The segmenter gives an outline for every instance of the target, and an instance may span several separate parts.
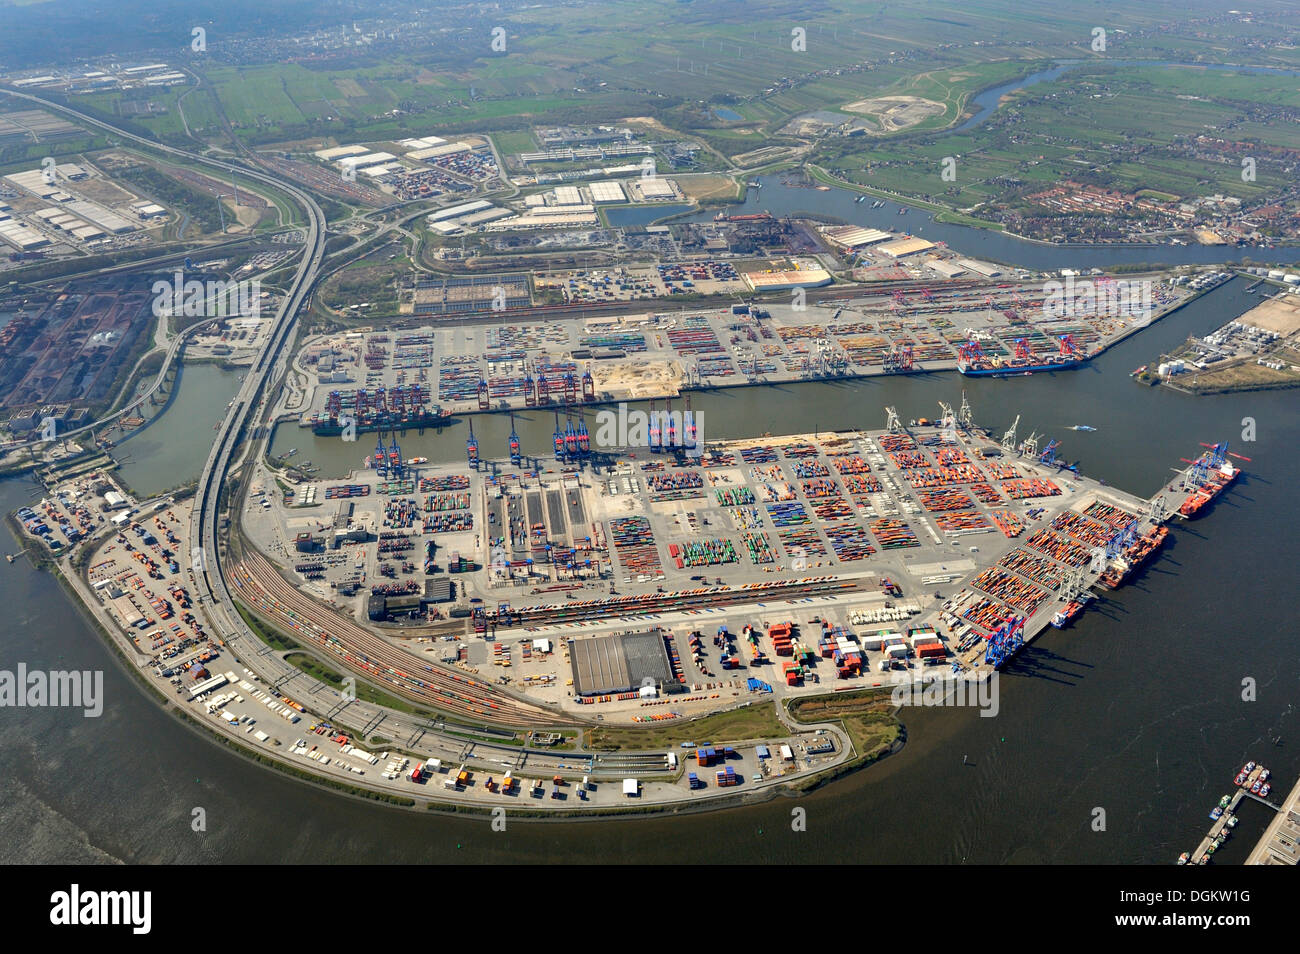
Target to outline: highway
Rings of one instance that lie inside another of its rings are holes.
[[[155,143],[116,128],[84,114],[37,97],[4,90],[151,148],[234,174],[241,174],[288,194],[300,203],[309,220],[303,255],[265,341],[220,426],[197,483],[191,520],[191,567],[195,582],[196,600],[213,626],[237,656],[252,658],[265,648],[236,610],[223,569],[219,549],[221,492],[246,428],[259,428],[268,418],[274,384],[282,378],[290,356],[288,348],[300,309],[317,281],[324,258],[326,223],[324,213],[314,198],[300,188],[262,172]],[[501,702],[515,718],[502,719],[518,726],[523,712],[534,714],[540,722],[575,724],[573,718],[553,717],[503,692],[484,686],[483,703]],[[397,650],[394,660],[416,670],[425,661]],[[436,665],[439,677],[446,672]]]
[[[614,773],[650,767],[644,760],[662,758],[656,753],[604,755],[581,752],[561,754],[471,740],[451,732],[443,720],[427,721],[407,716],[397,725],[398,713],[359,701],[294,668],[251,631],[236,608],[223,573],[219,548],[221,494],[246,428],[254,428],[246,449],[256,451],[274,403],[273,390],[286,371],[297,316],[318,278],[324,257],[326,227],[325,214],[310,194],[270,175],[146,140],[80,113],[36,96],[0,89],[4,93],[36,103],[145,146],[231,173],[241,174],[288,194],[301,204],[308,217],[308,233],[303,255],[265,341],[218,430],[196,486],[190,526],[191,566],[196,602],[215,633],[219,633],[235,659],[256,670],[274,691],[291,691],[327,719],[345,718],[360,728],[362,739],[374,736],[379,727],[411,731],[405,742],[408,748],[417,745],[451,760],[487,761],[521,769],[526,763],[539,772],[577,763],[587,772],[600,767]],[[546,711],[488,685],[475,682],[440,666],[426,666],[423,674],[428,683],[413,687],[407,673],[390,668],[400,685],[381,678],[380,684],[422,698],[434,691],[457,700],[454,709],[479,713],[483,704],[501,710],[497,716],[477,719],[517,728],[532,723],[578,725],[580,720]],[[117,627],[78,575],[68,567],[74,586],[94,613]],[[407,658],[423,664],[421,658],[395,648],[380,658],[381,665],[406,667]],[[239,520],[238,501],[230,508],[231,520]],[[276,753],[277,760],[293,764],[286,756]]]

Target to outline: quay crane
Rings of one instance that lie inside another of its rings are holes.
[[[579,454],[584,458],[588,458],[591,452],[590,441],[590,437],[581,408],[577,410],[578,418],[577,441]]]
[[[477,471],[479,464],[479,448],[477,438],[473,435],[472,420],[469,423],[469,436],[466,441],[467,449],[467,460],[471,469]]]
[[[565,459],[565,435],[561,429],[557,411],[555,414],[555,429],[553,435],[553,441],[555,460],[563,462]]]
[[[522,461],[520,442],[516,432],[513,411],[510,416],[511,424],[511,430],[509,438],[509,454],[512,464],[516,466],[520,466]]]
[[[1106,549],[1106,557],[1108,561],[1114,560],[1120,556],[1130,547],[1136,544],[1138,538],[1137,529],[1138,524],[1135,519],[1123,528],[1116,531],[1107,542]]]
[[[886,430],[890,433],[906,433],[906,430],[899,417],[895,408],[888,405],[885,409],[887,416]]]
[[[664,450],[672,450],[676,448],[677,442],[676,424],[672,417],[671,404],[671,397],[665,399],[665,423]]]
[[[652,398],[650,402],[648,440],[650,453],[659,453],[663,450],[661,442],[661,434],[659,424],[659,418],[655,409],[655,402]]]
[[[526,367],[525,375],[525,388],[524,397],[526,406],[533,407],[538,405],[537,383],[533,377],[531,367]]]
[[[388,455],[388,464],[391,475],[395,478],[399,479],[405,476],[406,472],[406,466],[402,456],[401,450],[396,440],[396,428],[390,433],[390,443]]]
[[[943,401],[939,401],[938,405],[941,411],[939,426],[946,431],[955,432],[956,428],[956,415],[951,405]]]
[[[1053,462],[1056,449],[1060,446],[1060,441],[1054,439],[1050,439],[1046,447],[1038,457],[1038,462],[1049,465]]]
[[[388,460],[382,440],[382,430],[377,432],[377,443],[373,459],[373,466],[378,476],[382,479],[387,479],[389,469],[388,466]]]
[[[684,446],[691,449],[697,448],[697,430],[691,404],[689,391],[686,396],[686,410],[684,416],[685,439]]]
[[[564,438],[565,453],[568,460],[572,461],[579,459],[578,436],[573,424],[570,409],[566,404],[566,416]]]
[[[1251,462],[1251,458],[1245,457],[1228,451],[1228,442],[1224,441],[1212,445],[1201,442],[1201,446],[1208,448],[1211,452],[1210,457],[1210,466],[1216,468],[1220,468],[1227,462],[1226,458],[1230,456],[1238,460],[1247,462]]]
[[[588,366],[584,371],[581,381],[582,393],[582,398],[584,403],[594,402],[595,398],[594,389],[594,379]]]
[[[973,410],[967,399],[965,390],[963,388],[962,395],[961,405],[957,415],[957,420],[964,430],[969,431],[974,428],[973,414]]]
[[[989,636],[986,646],[985,662],[997,670],[1023,646],[1024,617],[1012,616],[1003,621]]]
[[[1016,452],[1016,433],[1017,427],[1020,421],[1020,415],[1017,416],[1002,438],[1001,445],[1004,452],[1009,455]]]

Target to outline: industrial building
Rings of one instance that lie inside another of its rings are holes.
[[[822,230],[823,236],[833,244],[851,250],[894,238],[891,233],[876,229],[849,225],[827,228]]]
[[[377,622],[391,619],[394,615],[414,612],[422,615],[427,613],[429,606],[449,602],[454,598],[455,586],[447,576],[425,581],[423,592],[397,595],[377,593],[372,593],[367,599],[367,615],[370,621]]]
[[[943,277],[949,279],[958,277],[964,274],[968,271],[959,265],[939,259],[929,259],[925,263],[928,267]]]
[[[743,273],[742,276],[751,289],[756,292],[766,292],[802,288],[821,287],[832,283],[832,277],[826,270],[819,268],[808,268],[788,271],[755,272]]]
[[[985,277],[1000,277],[1003,273],[1002,269],[998,266],[969,259],[958,259],[956,264],[970,271]]]
[[[878,246],[879,251],[893,258],[897,259],[923,251],[927,251],[934,248],[934,243],[915,237],[907,236]]]
[[[645,632],[607,635],[588,638],[572,638],[568,640],[575,692],[579,696],[599,695],[637,691],[649,687],[662,690],[675,684],[663,630],[653,629]]]
[[[592,183],[590,187],[593,203],[598,204],[626,202],[626,196],[620,184],[616,181],[609,180]]]

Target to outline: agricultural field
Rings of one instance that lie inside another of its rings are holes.
[[[1247,141],[1240,124],[1261,108],[1300,109],[1300,88],[1292,77],[1168,67],[1114,69],[1095,67],[1021,90],[989,120],[965,133],[936,136],[906,136],[884,142],[843,141],[824,144],[816,158],[851,182],[939,201],[954,208],[969,209],[992,203],[1011,208],[1025,196],[1065,180],[1082,181],[1125,192],[1145,191],[1151,198],[1167,201],[1218,193],[1247,201],[1260,199],[1286,185],[1262,159],[1257,181],[1243,181],[1239,164],[1197,156],[1189,142],[1202,135],[1235,142]],[[1250,132],[1263,147],[1294,148],[1295,124],[1257,124]],[[942,180],[944,157],[955,158],[955,181]]]

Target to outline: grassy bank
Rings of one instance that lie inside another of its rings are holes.
[[[586,732],[586,748],[590,750],[635,750],[677,747],[682,741],[694,741],[759,739],[767,737],[783,737],[790,734],[776,717],[774,703],[767,702],[688,721],[674,720],[631,727],[596,726]]]

